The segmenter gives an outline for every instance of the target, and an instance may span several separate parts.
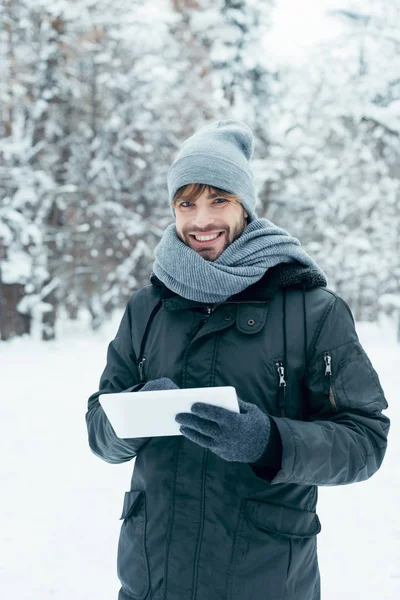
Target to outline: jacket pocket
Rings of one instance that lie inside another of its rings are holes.
[[[382,410],[388,407],[384,394],[377,375],[369,359],[366,355],[360,355],[350,359],[342,364],[333,386],[338,401],[343,407],[347,406],[354,409],[366,409],[369,411]]]
[[[294,509],[256,500],[245,499],[242,503],[233,545],[232,557],[227,580],[227,600],[242,600],[246,598],[277,600],[302,600],[310,597],[316,583],[318,573],[316,551],[316,535],[322,529],[316,513]],[[297,596],[285,595],[290,587],[300,592]]]
[[[377,374],[368,356],[357,341],[324,353],[324,359],[329,362],[329,377],[324,378],[330,383],[327,393],[335,412],[348,408],[361,410],[365,409],[371,412],[384,409],[388,406]]]
[[[122,523],[118,546],[117,568],[118,576],[124,589],[136,600],[144,600],[148,593],[150,582],[148,560],[146,548],[146,503],[145,492],[142,490],[132,490],[125,493],[123,509],[121,517]]]
[[[368,356],[359,342],[349,342],[338,347],[325,350],[317,355],[310,365],[306,379],[307,394],[306,398],[308,415],[312,415],[313,420],[328,418],[337,413],[348,410],[358,410],[372,413],[388,407],[378,376]]]

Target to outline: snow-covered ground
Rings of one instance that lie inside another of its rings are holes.
[[[111,466],[93,455],[88,447],[85,417],[88,396],[96,390],[104,365],[108,342],[114,337],[120,315],[116,315],[112,322],[95,334],[87,330],[85,323],[68,324],[60,328],[60,339],[47,344],[27,338],[0,343],[0,376],[2,391],[0,406],[1,489],[0,494],[0,597],[10,600],[116,600],[119,584],[116,574],[116,556],[123,496],[129,486],[133,462]],[[388,450],[382,468],[369,481],[347,486],[320,488],[318,511],[323,528],[318,538],[323,600],[394,600],[400,597],[400,482],[399,469],[400,447],[400,405],[397,400],[400,383],[400,346],[395,343],[394,325],[385,321],[380,328],[362,323],[357,328],[361,340],[378,372],[389,403],[387,414],[392,421]]]

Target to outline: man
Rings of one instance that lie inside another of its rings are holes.
[[[108,346],[107,364],[100,381],[100,390],[90,397],[86,416],[90,447],[95,454],[111,464],[136,459],[130,491],[125,494],[118,552],[119,600],[312,600],[321,598],[316,538],[321,526],[316,514],[317,486],[347,484],[368,479],[380,468],[386,450],[389,421],[381,412],[388,407],[379,379],[358,339],[349,306],[327,287],[324,273],[286,231],[255,215],[256,196],[249,161],[253,152],[253,135],[245,124],[233,121],[221,121],[205,126],[185,142],[168,173],[169,200],[176,222],[168,226],[155,252],[151,284],[132,294],[115,339]],[[217,386],[235,386],[241,413],[236,413],[204,403],[193,404],[191,412],[176,415],[182,435],[156,438],[118,439],[98,402],[99,393]]]

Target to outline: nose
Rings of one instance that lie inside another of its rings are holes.
[[[212,209],[207,206],[201,207],[196,207],[196,213],[193,220],[192,225],[196,230],[201,231],[211,230],[214,228],[218,229],[217,224],[213,223]]]

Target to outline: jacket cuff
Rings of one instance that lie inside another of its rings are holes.
[[[270,418],[271,430],[269,439],[265,450],[261,457],[255,462],[248,464],[252,467],[267,467],[280,470],[282,465],[282,442],[278,427],[277,426],[274,419]]]

